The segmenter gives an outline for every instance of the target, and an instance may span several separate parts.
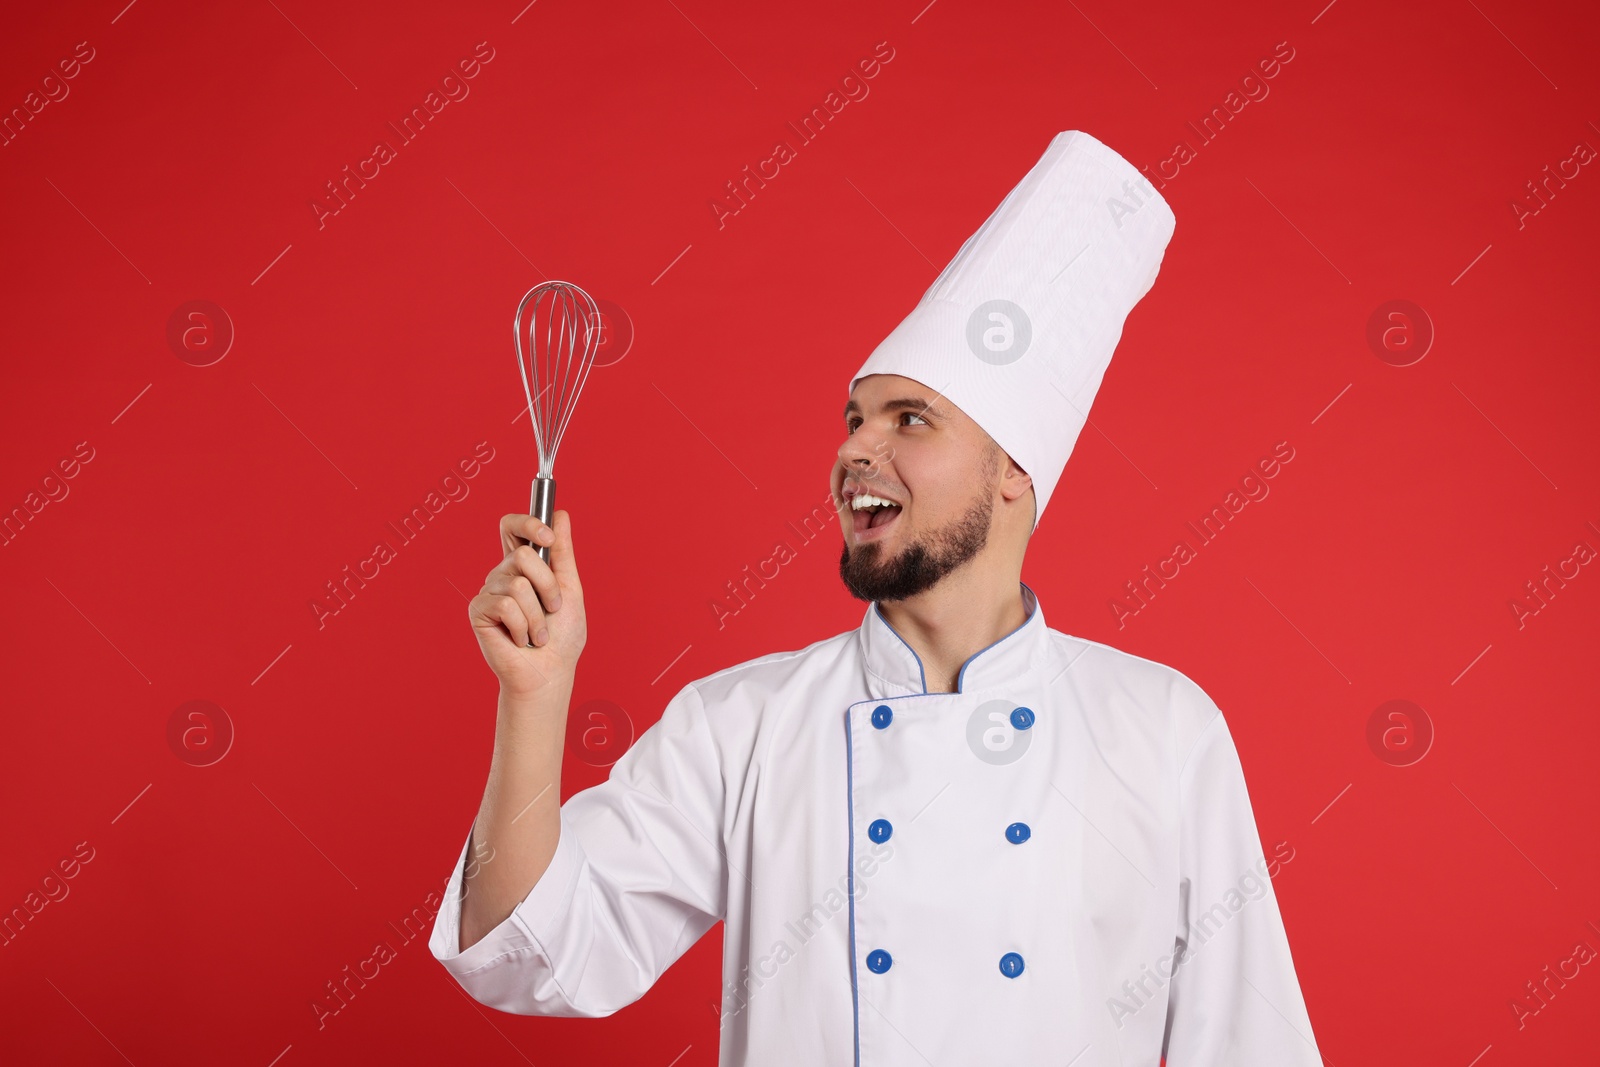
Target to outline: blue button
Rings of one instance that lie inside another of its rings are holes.
[[[889,726],[893,718],[892,709],[886,705],[879,705],[873,711],[871,720],[874,727],[881,730]]]
[[[1034,712],[1026,707],[1017,707],[1010,713],[1010,722],[1017,730],[1027,730],[1033,725],[1035,718]]]
[[[1016,822],[1008,826],[1005,831],[1006,838],[1014,844],[1020,844],[1027,841],[1031,835],[1031,829],[1026,823]]]
[[[880,948],[869,953],[866,960],[868,968],[875,973],[881,974],[889,970],[892,964],[892,958],[889,953]],[[1018,968],[1020,971],[1020,957],[1018,957]]]
[[[868,828],[868,835],[871,840],[878,843],[886,841],[892,836],[893,830],[891,823],[887,820],[880,818],[872,822]]]
[[[1013,952],[1008,952],[1000,958],[999,967],[1002,974],[1009,978],[1014,978],[1020,975],[1024,969],[1024,960],[1020,954]]]

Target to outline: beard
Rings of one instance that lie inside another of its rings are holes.
[[[852,596],[863,601],[895,601],[909,598],[930,589],[948,574],[974,557],[986,544],[993,507],[991,491],[986,485],[963,515],[932,534],[915,539],[896,556],[885,559],[882,543],[874,542],[858,545],[853,552],[848,542],[844,545],[840,561],[840,576]]]

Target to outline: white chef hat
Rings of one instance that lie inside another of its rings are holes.
[[[850,388],[870,374],[899,374],[936,390],[975,421],[1032,477],[1036,500],[1035,528],[1076,442],[1130,310],[1152,285],[1175,224],[1173,212],[1139,171],[1109,147],[1080,130],[1056,134],[1042,158],[965,243],[906,318],[876,348],[852,378]]]

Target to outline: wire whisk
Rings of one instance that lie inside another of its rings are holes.
[[[554,466],[559,447],[601,341],[602,325],[597,304],[589,294],[573,283],[551,280],[535,286],[521,299],[514,322],[514,334],[519,366],[536,441],[538,464],[529,511],[547,525],[552,525],[555,493]],[[549,547],[538,548],[541,559],[549,561]]]

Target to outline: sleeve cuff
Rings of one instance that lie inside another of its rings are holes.
[[[505,957],[531,951],[546,956],[542,939],[570,907],[584,860],[582,849],[566,820],[563,809],[558,844],[548,866],[530,892],[503,921],[467,949],[460,949],[461,896],[464,883],[465,860],[471,841],[471,828],[449,882],[428,943],[431,953],[458,979],[484,968]]]

